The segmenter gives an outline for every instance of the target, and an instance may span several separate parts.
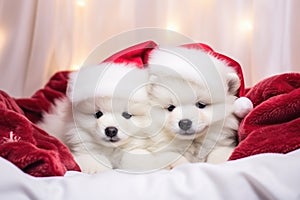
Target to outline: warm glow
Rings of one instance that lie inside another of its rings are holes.
[[[79,65],[75,64],[71,66],[70,70],[73,70],[71,71],[76,70],[77,70],[81,68],[81,65],[77,64]]]
[[[202,0],[198,2],[201,6],[205,6],[206,7],[211,6],[215,3],[214,2],[213,0]]]
[[[86,6],[86,0],[76,0],[78,6],[82,7]]]
[[[178,25],[174,23],[168,23],[166,27],[166,29],[174,31],[178,31],[179,29]]]
[[[253,30],[253,28],[252,21],[247,19],[243,19],[245,20],[241,20],[239,24],[239,28],[241,31],[245,31],[248,32]]]
[[[6,39],[6,36],[4,31],[1,27],[0,30],[0,53],[4,47]]]

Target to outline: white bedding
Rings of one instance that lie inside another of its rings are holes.
[[[139,175],[121,173],[114,171],[109,171],[93,175],[89,175],[77,172],[69,172],[63,177],[35,178],[24,173],[9,162],[0,157],[0,200],[19,200],[28,199],[51,200],[102,199],[150,199],[148,200],[170,199],[174,200],[179,199],[249,199],[253,200],[258,199],[300,199],[300,149],[285,155],[279,154],[263,154],[225,163],[220,165],[215,165],[203,163],[189,164],[180,166],[170,171],[160,171],[152,173]]]

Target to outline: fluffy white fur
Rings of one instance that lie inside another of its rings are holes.
[[[170,166],[173,167],[182,162],[205,162],[218,163],[226,161],[236,144],[236,131],[238,127],[238,121],[234,114],[234,102],[236,98],[236,92],[240,85],[240,81],[235,71],[227,66],[225,62],[217,59],[199,50],[181,48],[155,49],[150,55],[149,63],[150,83],[148,90],[152,106],[152,119],[156,120],[151,130],[153,143],[149,150],[158,154],[161,152],[174,152],[178,153],[178,158],[183,154],[183,158],[179,159]],[[180,120],[189,120],[192,124],[187,130],[183,130],[179,125]],[[199,109],[196,105],[197,101],[206,107]],[[174,104],[174,108],[171,112],[167,108]]]
[[[69,147],[79,165],[84,172],[93,173],[112,168],[135,172],[150,171],[163,168],[168,169],[185,162],[207,162],[218,163],[226,160],[235,146],[235,132],[238,127],[238,121],[233,114],[234,110],[233,105],[236,98],[235,94],[240,84],[237,74],[223,62],[201,51],[181,48],[164,49],[160,48],[153,51],[150,56],[148,69],[138,69],[132,65],[104,63],[98,66],[87,67],[71,74],[66,98],[57,101],[51,112],[45,114],[43,122],[38,125],[52,135],[57,137]],[[185,119],[191,120],[192,126],[186,130],[179,127],[179,121]],[[105,131],[108,127],[115,127],[118,131],[116,136],[108,137]],[[103,114],[98,119],[94,116],[99,110]],[[197,108],[196,103],[204,104],[206,108]],[[175,106],[172,111],[167,111],[170,104]],[[132,116],[127,120],[123,113],[128,113]]]
[[[144,142],[143,138],[144,128],[149,123],[146,114],[149,108],[147,93],[145,89],[145,84],[148,80],[148,75],[145,70],[142,70],[128,66],[113,65],[108,67],[98,66],[87,68],[77,72],[73,72],[70,76],[67,97],[57,101],[50,113],[45,113],[43,122],[39,124],[40,127],[58,138],[69,147],[79,165],[83,172],[93,173],[112,168],[118,169],[122,168],[123,163],[122,158],[124,154],[136,148],[143,148]],[[113,127],[118,130],[117,134],[111,137],[107,135],[105,131],[109,127]],[[124,111],[132,116],[128,119],[124,117]],[[97,118],[96,113],[101,111],[103,115]]]
[[[245,97],[241,97],[237,99],[236,100],[234,103],[235,110],[234,113],[237,117],[242,118],[244,118],[253,108],[253,104],[251,100],[249,98]]]
[[[133,91],[135,96],[134,98],[139,101],[143,101],[147,98],[147,94],[145,90],[138,90],[138,88],[143,87],[148,79],[148,74],[142,69],[137,68],[134,64],[101,63],[103,64],[93,66],[89,66],[82,68],[78,71],[70,75],[69,84],[67,94],[71,101],[74,102],[80,101],[90,97],[100,96],[118,98],[128,98]]]

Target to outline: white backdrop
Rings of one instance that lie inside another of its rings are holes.
[[[23,1],[19,0],[0,0],[0,88],[15,97],[28,96],[41,87],[55,71],[66,69],[76,68],[96,46],[119,33],[137,28],[148,27],[156,27],[173,30],[189,37],[195,41],[209,44],[217,51],[232,57],[242,65],[247,86],[251,86],[260,80],[274,74],[292,71],[300,72],[300,28],[299,24],[300,14],[297,10],[300,6],[300,0],[189,0],[185,1],[177,0],[32,0]]]

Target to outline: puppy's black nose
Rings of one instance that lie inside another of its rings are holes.
[[[191,128],[192,125],[192,121],[188,119],[184,119],[180,120],[178,124],[180,128],[181,129],[185,131]]]
[[[118,129],[114,127],[107,127],[106,129],[105,127],[105,132],[106,136],[111,137],[111,138],[117,135],[118,131]]]

